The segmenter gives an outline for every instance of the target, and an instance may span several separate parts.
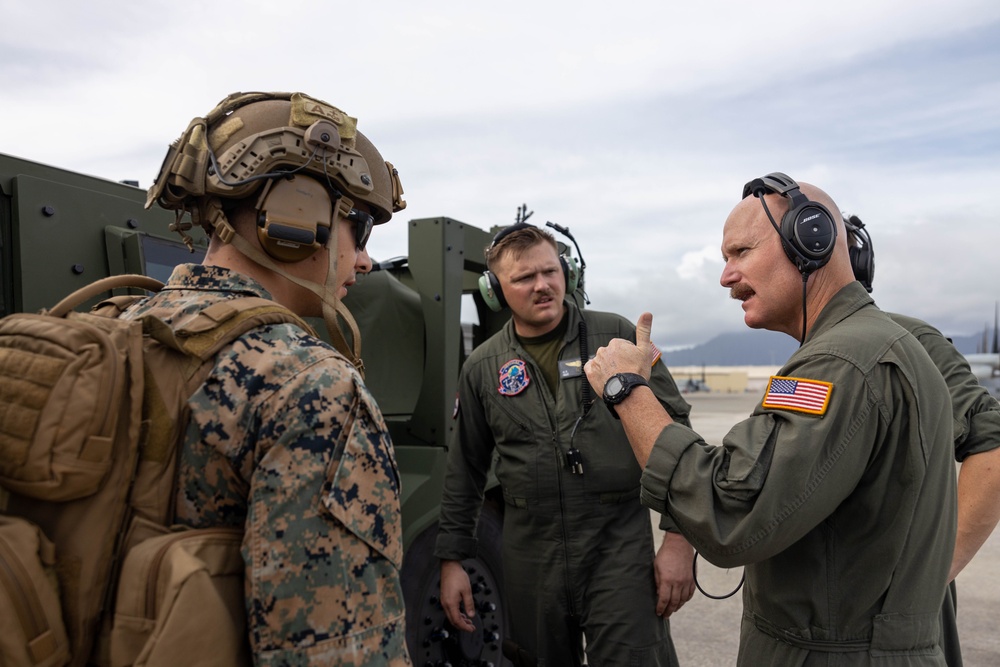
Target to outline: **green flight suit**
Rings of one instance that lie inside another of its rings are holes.
[[[913,334],[928,353],[943,376],[950,391],[954,420],[954,430],[955,460],[961,462],[971,455],[993,450],[1000,446],[1000,405],[978,381],[965,358],[941,332],[922,320],[898,314],[888,313],[892,319]],[[942,645],[949,667],[959,667],[963,666],[957,623],[957,591],[953,580],[948,588],[942,611]]]
[[[877,308],[859,282],[844,287],[822,310],[806,340],[778,373],[789,381],[772,380],[762,402],[748,419],[732,427],[720,447],[711,447],[686,426],[670,424],[658,437],[643,474],[642,502],[669,515],[702,556],[721,566],[747,565],[739,665],[944,665],[939,618],[955,542],[956,506],[950,399],[943,378],[918,341]],[[803,402],[797,409],[764,406],[790,403],[788,385]]]
[[[638,502],[640,471],[621,425],[588,386],[581,362],[580,321],[586,320],[586,357],[614,338],[635,338],[634,325],[617,315],[580,309],[566,300],[568,322],[560,355],[558,390],[554,396],[537,365],[519,343],[511,323],[472,352],[463,367],[459,383],[459,405],[455,435],[450,447],[435,556],[456,561],[476,555],[475,528],[494,451],[498,457],[496,470],[505,502],[503,536],[504,587],[509,611],[511,638],[549,667],[580,664],[583,634],[590,665],[676,665],[668,623],[655,615],[654,549],[650,513]],[[684,401],[662,360],[654,365],[650,385],[666,409],[677,419],[688,424],[689,405]],[[572,474],[565,457],[572,446],[580,452],[584,474]]]

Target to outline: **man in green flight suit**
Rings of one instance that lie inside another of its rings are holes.
[[[963,663],[957,624],[957,591],[954,579],[971,560],[1000,520],[1000,404],[979,382],[966,359],[939,330],[919,319],[895,313],[888,313],[892,319],[916,337],[939,369],[949,388],[954,418],[954,432],[955,460],[961,462],[957,487],[958,509],[958,525],[955,549],[942,614],[942,647],[949,667],[962,667]],[[852,268],[856,279],[871,293],[875,265],[872,241],[865,225],[857,216],[844,214]]]
[[[589,665],[677,665],[666,618],[694,594],[691,545],[669,527],[659,552],[654,552],[650,512],[638,501],[640,472],[619,422],[592,394],[581,369],[591,351],[617,337],[634,337],[634,326],[618,315],[581,309],[566,295],[574,291],[577,274],[548,232],[522,222],[499,232],[486,252],[488,271],[481,284],[484,297],[496,310],[509,305],[512,317],[504,329],[473,351],[461,370],[456,435],[450,448],[435,554],[441,559],[441,601],[450,622],[461,631],[475,632],[475,608],[469,578],[460,561],[476,554],[475,528],[494,451],[500,456],[496,471],[504,498],[503,555],[504,585],[510,620],[510,636],[522,660],[540,665],[576,667],[582,663],[584,636]],[[690,411],[663,362],[653,359],[650,382],[658,405],[684,424]]]
[[[725,266],[720,281],[742,305],[747,326],[785,332],[803,343],[770,383],[754,414],[731,429],[720,447],[711,447],[686,426],[675,423],[640,382],[629,394],[604,397],[614,402],[643,471],[642,502],[666,514],[704,557],[720,566],[747,566],[738,665],[946,665],[941,649],[939,616],[955,543],[956,507],[951,414],[947,385],[918,341],[878,309],[852,273],[842,216],[829,195],[776,172],[745,185],[743,198],[725,222],[722,249]],[[605,388],[618,373],[649,374],[645,356],[653,317],[647,312],[640,317],[636,343],[615,339],[585,366],[593,387]]]

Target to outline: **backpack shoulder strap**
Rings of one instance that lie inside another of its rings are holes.
[[[145,332],[163,345],[205,362],[211,359],[225,346],[249,331],[264,325],[286,323],[294,324],[312,336],[319,337],[314,328],[287,308],[270,300],[258,297],[245,297],[215,303],[184,320],[170,326],[159,318],[151,316],[141,317]]]
[[[93,282],[75,291],[64,298],[50,309],[41,312],[56,317],[65,317],[69,312],[89,299],[111,290],[122,288],[135,288],[155,292],[159,291],[165,286],[162,282],[153,278],[139,274],[125,274],[106,277]]]
[[[135,515],[162,525],[173,522],[176,466],[178,450],[188,419],[188,400],[206,380],[216,363],[215,356],[224,347],[251,330],[268,324],[291,323],[314,335],[315,331],[303,320],[284,307],[272,301],[257,297],[247,297],[215,303],[179,323],[170,324],[150,314],[139,318],[145,335],[144,350],[145,391],[143,398],[143,417],[147,427],[141,456],[147,465],[142,466],[133,491],[132,504]]]

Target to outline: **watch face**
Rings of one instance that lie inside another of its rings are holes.
[[[606,395],[613,397],[623,390],[623,384],[621,378],[616,375],[611,377],[606,384],[605,389]]]

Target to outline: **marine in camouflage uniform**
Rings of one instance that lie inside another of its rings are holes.
[[[403,625],[404,605],[398,574],[402,559],[398,472],[383,416],[355,368],[328,344],[290,323],[255,328],[221,351],[205,384],[187,401],[191,412],[179,462],[176,516],[178,523],[197,528],[220,526],[246,527],[242,550],[246,568],[245,590],[251,646],[258,665],[384,665],[405,654]],[[175,269],[165,289],[125,314],[129,319],[151,314],[173,325],[217,302],[248,296],[271,297],[257,282],[224,268],[183,264]]]
[[[396,171],[356,127],[357,121],[330,104],[300,93],[234,93],[202,118],[195,118],[171,148],[146,201],[179,212],[173,229],[185,236],[185,212],[212,237],[203,265],[181,265],[174,270],[165,289],[128,310],[126,317],[153,315],[174,328],[215,304],[252,295],[272,300],[302,317],[324,317],[331,345],[294,323],[270,324],[251,330],[218,352],[206,381],[189,399],[190,415],[184,429],[177,478],[176,521],[193,527],[242,526],[248,636],[255,665],[409,666],[400,575],[402,552],[399,476],[385,422],[361,375],[360,338],[352,316],[340,300],[357,276],[372,267],[365,245],[374,225],[384,223],[405,206]],[[342,323],[351,329],[351,343],[341,331]]]

